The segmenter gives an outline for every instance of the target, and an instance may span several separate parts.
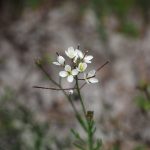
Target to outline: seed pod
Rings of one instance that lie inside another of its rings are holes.
[[[87,111],[87,112],[86,116],[88,121],[92,121],[93,120],[94,112],[95,111]]]

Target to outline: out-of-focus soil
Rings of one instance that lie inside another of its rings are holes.
[[[88,109],[94,111],[98,129],[97,136],[103,138],[106,143],[113,143],[118,142],[122,145],[123,149],[132,149],[136,143],[145,143],[150,145],[150,122],[149,114],[146,115],[142,114],[140,110],[134,102],[134,97],[140,92],[135,88],[141,80],[150,81],[150,77],[150,27],[144,37],[141,37],[134,39],[115,32],[108,28],[108,41],[104,44],[100,39],[97,31],[95,15],[91,9],[87,10],[85,14],[79,20],[78,18],[77,7],[71,3],[66,4],[49,10],[33,11],[28,9],[24,11],[23,15],[17,20],[5,27],[1,28],[0,41],[0,94],[4,93],[4,87],[9,87],[18,92],[18,100],[36,113],[36,119],[42,122],[48,120],[55,124],[66,124],[58,131],[64,133],[68,127],[74,125],[74,116],[70,106],[62,93],[53,91],[36,89],[32,88],[33,85],[49,86],[53,86],[49,81],[44,79],[44,74],[38,69],[34,63],[34,59],[36,58],[48,56],[50,61],[54,61],[56,57],[55,52],[63,53],[70,45],[75,47],[80,44],[81,49],[90,51],[88,52],[94,56],[93,64],[90,64],[90,69],[98,67],[108,60],[111,62],[101,70],[97,75],[100,82],[94,85],[86,85],[82,92]],[[50,74],[58,81],[58,68],[50,64],[47,68]],[[64,87],[68,86],[64,80]]]

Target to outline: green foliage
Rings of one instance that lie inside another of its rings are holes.
[[[81,150],[87,150],[85,149],[92,150],[101,150],[102,146],[102,141],[98,139],[95,141],[94,139],[94,135],[96,131],[96,129],[94,121],[90,120],[87,120],[86,124],[87,128],[86,133],[88,135],[88,139],[86,140],[81,137],[81,136],[76,130],[72,129],[71,130],[71,131],[75,138],[75,142],[74,143],[75,147],[76,147]]]
[[[17,96],[16,91],[13,90],[8,87],[6,87],[4,91],[4,94],[0,96],[0,146],[0,150],[26,150],[24,149],[31,150],[52,150],[51,145],[56,145],[57,149],[58,149],[71,146],[69,142],[72,140],[64,139],[65,140],[60,142],[57,138],[57,136],[54,138],[55,135],[49,135],[50,128],[50,124],[48,122],[42,123],[36,122],[34,116],[34,112],[33,112],[27,108],[27,107],[20,103],[16,96]],[[61,144],[64,142],[66,144]]]
[[[141,9],[141,12],[140,12],[143,17],[143,22],[147,24],[149,23],[149,12],[148,14],[150,7],[150,1],[146,0],[142,1],[144,0],[90,0],[90,5],[93,7],[91,7],[95,13],[97,18],[98,26],[98,30],[103,38],[104,39],[106,39],[107,34],[106,32],[107,28],[106,30],[105,18],[108,18],[112,16],[113,14],[118,19],[119,25],[119,29],[122,29],[118,31],[126,35],[128,35],[132,37],[137,37],[141,34],[139,34],[140,30],[135,26],[137,26],[136,23],[135,23],[128,17],[133,15],[131,14],[133,10],[137,10]]]
[[[141,94],[135,97],[135,101],[139,108],[140,108],[145,111],[149,111],[150,109],[150,87],[149,83],[145,82],[146,81],[142,81],[138,84],[140,85],[137,87],[139,89],[140,93]]]
[[[12,98],[14,94],[13,89],[12,91],[9,87],[5,87],[4,89],[5,93],[3,95],[2,94],[0,98],[0,102],[3,102],[5,100],[11,100],[11,98]]]
[[[120,150],[120,146],[116,144],[115,144],[112,149],[113,150]]]
[[[11,111],[11,114],[8,107],[10,106],[5,107],[7,106],[5,105],[8,105],[8,101],[10,101],[14,94],[12,90],[10,88],[6,87],[5,89],[5,93],[0,97],[0,106],[1,104],[0,113],[0,149],[3,150],[7,149],[18,150],[21,148],[21,143],[19,139],[20,139],[19,134],[20,136],[20,130],[16,128],[13,127],[13,122],[14,120],[12,118],[14,114]],[[14,134],[15,135],[15,139],[14,138]],[[12,142],[12,139],[14,139],[14,140]]]
[[[125,0],[127,1],[121,0],[115,0],[111,1],[111,0],[110,1],[108,0],[109,4],[109,7],[112,12],[113,14],[114,12],[117,16],[121,17],[125,17],[126,16],[133,5],[134,4],[134,0]]]
[[[135,38],[139,36],[139,31],[135,24],[130,21],[123,23],[121,27],[121,30],[120,31],[126,35],[133,37],[135,37]]]
[[[135,98],[136,103],[138,106],[140,108],[146,111],[149,111],[150,109],[150,101],[149,101],[142,95],[140,95]]]
[[[83,140],[78,132],[73,129],[71,129],[71,131],[74,136],[76,141],[74,143],[75,146],[80,149],[83,150],[85,149],[85,144],[86,144],[84,140]]]
[[[37,7],[41,2],[41,0],[25,0],[26,7],[27,6],[29,6],[33,8]]]
[[[139,145],[135,147],[134,150],[146,150],[146,146],[142,145]]]
[[[39,59],[35,60],[38,65],[44,65],[51,64],[52,63],[52,59],[50,55],[46,53],[46,55],[45,53],[41,59]]]

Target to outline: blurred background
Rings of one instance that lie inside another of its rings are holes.
[[[80,43],[80,48],[85,51],[88,50],[94,57],[93,62],[90,66],[90,69],[100,67],[105,61],[109,60],[111,62],[101,70],[97,75],[100,83],[92,85],[86,85],[82,90],[86,106],[90,110],[94,110],[95,117],[97,128],[96,137],[103,139],[103,150],[150,150],[150,23],[150,0],[58,0],[1,0],[0,3],[0,150],[76,150],[72,144],[74,139],[69,128],[75,128],[81,132],[83,132],[79,127],[71,108],[67,100],[61,92],[37,89],[31,87],[35,85],[50,87],[53,86],[41,71],[34,63],[35,58],[42,58],[43,64],[52,77],[58,80],[58,69],[50,63],[56,59],[56,52],[63,54],[66,49],[70,46],[76,47]],[[78,98],[74,94],[74,101],[78,107]],[[64,87],[70,86],[64,81]]]

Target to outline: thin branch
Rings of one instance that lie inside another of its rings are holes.
[[[47,87],[37,86],[33,86],[33,88],[48,89],[51,90],[75,90],[77,88],[59,88]]]
[[[96,70],[96,72],[100,71],[103,67],[109,63],[109,61],[106,61],[105,63]]]
[[[95,77],[95,75],[92,76],[87,78],[86,79],[89,79]],[[80,79],[78,77],[78,80],[85,80],[84,78],[80,78]]]
[[[52,78],[49,73],[45,70],[40,61],[41,60],[36,59],[35,62],[35,63],[45,74],[50,81],[57,86],[60,87],[60,85],[53,79]]]
[[[87,83],[86,82],[82,84],[80,88],[81,90]]]
[[[56,55],[59,56],[59,54],[60,53],[56,52]]]

